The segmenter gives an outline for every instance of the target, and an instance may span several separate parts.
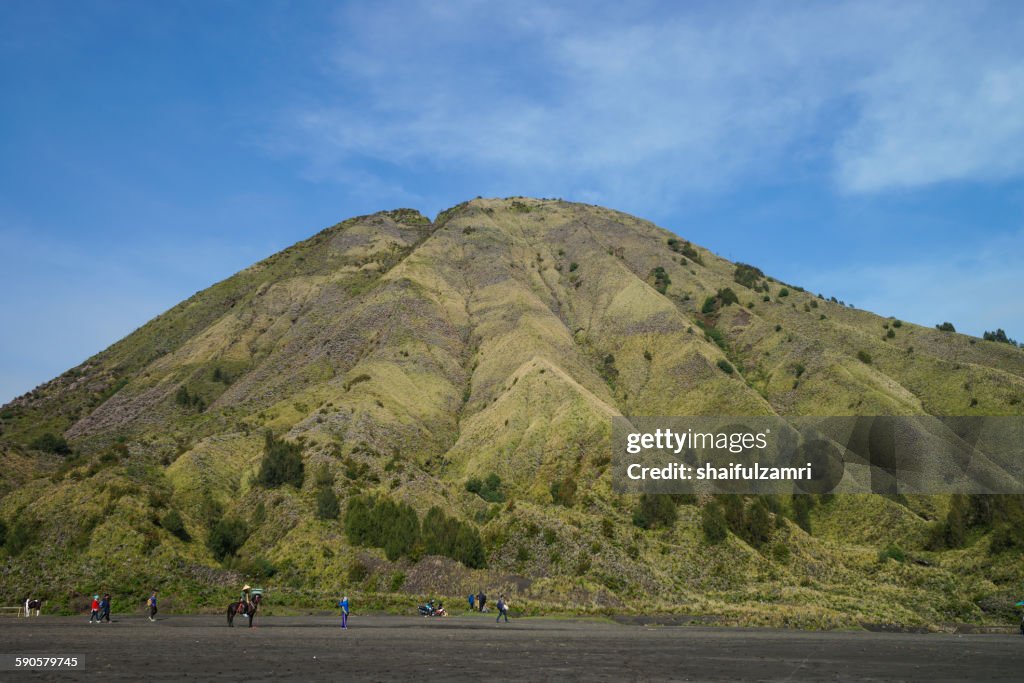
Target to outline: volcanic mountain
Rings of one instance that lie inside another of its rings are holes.
[[[1022,580],[1014,504],[954,497],[854,495],[714,499],[620,495],[612,492],[609,468],[611,417],[618,415],[1024,415],[1024,352],[1013,346],[874,315],[770,277],[753,265],[732,263],[666,229],[610,209],[556,200],[476,199],[444,211],[433,221],[408,208],[345,220],[198,293],[95,356],[0,409],[0,518],[6,539],[0,597],[15,601],[32,592],[73,610],[77,596],[102,589],[141,598],[156,584],[183,607],[221,605],[242,580],[260,580],[278,603],[319,604],[343,588],[369,605],[411,605],[410,594],[461,596],[487,586],[514,593],[525,610],[635,610],[710,615],[724,622],[815,626],[997,620],[1013,586]]]

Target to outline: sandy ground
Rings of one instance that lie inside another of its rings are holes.
[[[827,632],[691,627],[651,627],[584,620],[514,619],[507,625],[484,615],[427,619],[396,616],[351,616],[349,630],[341,631],[337,617],[260,617],[256,628],[227,628],[223,617],[161,615],[155,624],[141,617],[116,617],[113,624],[90,625],[85,617],[0,618],[0,654],[78,655],[86,668],[78,671],[18,672],[0,671],[0,680],[161,680],[234,678],[244,680],[390,680],[399,679],[588,680],[945,681],[1024,681],[1024,638],[1019,635],[972,635]]]

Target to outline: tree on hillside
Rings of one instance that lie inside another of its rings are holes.
[[[633,514],[633,522],[636,526],[646,529],[652,529],[660,527],[671,528],[677,519],[677,512],[676,505],[671,496],[660,494],[649,494],[643,493],[640,497],[638,504]]]
[[[257,479],[258,483],[268,488],[278,487],[285,484],[290,484],[296,488],[301,488],[304,478],[304,467],[302,457],[302,446],[277,438],[268,430],[265,437],[264,453]]]
[[[726,539],[728,535],[728,526],[723,513],[722,508],[717,502],[712,501],[705,505],[701,510],[701,516],[702,530],[707,541],[712,544],[717,544]]]
[[[238,518],[230,517],[224,517],[216,523],[210,533],[207,543],[208,547],[216,558],[222,561],[227,557],[235,555],[248,538],[249,532],[246,523]]]

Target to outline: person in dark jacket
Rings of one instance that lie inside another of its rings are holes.
[[[500,622],[501,618],[504,617],[506,623],[508,623],[508,613],[509,605],[504,596],[505,595],[501,595],[498,600],[497,607],[498,615],[497,613],[496,623]]]
[[[157,613],[157,591],[154,590],[150,597],[147,601],[147,605],[149,608],[149,619],[151,622],[155,621],[155,616]]]
[[[105,621],[106,623],[110,623],[111,598],[110,594],[104,594],[104,595],[100,602],[100,621]]]
[[[486,594],[481,590],[477,597],[478,605],[480,613],[485,611],[485,606],[487,598]]]

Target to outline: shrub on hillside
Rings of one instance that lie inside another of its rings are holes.
[[[377,499],[360,496],[350,498],[346,511],[344,526],[348,539],[353,545],[383,548],[389,560],[393,561],[403,556],[410,556],[420,536],[419,520],[414,509],[404,503],[396,503],[388,499]]]
[[[205,409],[206,405],[202,397],[197,394],[191,393],[185,385],[181,385],[175,394],[175,400],[176,404],[185,409],[201,412]]]
[[[1017,342],[1014,340],[1008,337],[1003,329],[1000,328],[995,331],[985,331],[983,334],[983,340],[1009,344],[1013,346],[1017,346]]]
[[[732,532],[738,536],[742,535],[745,521],[744,516],[744,505],[742,496],[734,494],[728,494],[718,497],[723,509],[724,517],[729,528]]]
[[[485,566],[485,558],[483,544],[478,531],[470,524],[446,516],[440,508],[435,506],[430,509],[425,516],[422,524],[424,549],[427,554],[446,556],[457,561],[470,568],[481,568]]]
[[[550,488],[550,492],[554,503],[566,507],[572,507],[575,502],[575,497],[577,490],[577,485],[575,481],[570,475],[563,479],[552,482]]]
[[[10,556],[17,556],[32,544],[36,537],[37,524],[34,520],[24,519],[18,519],[11,527],[7,529],[4,542],[4,547]]]
[[[669,495],[642,493],[633,514],[633,524],[641,528],[650,529],[662,527],[671,528],[677,519],[677,511],[675,503]]]
[[[676,238],[668,238],[667,243],[670,249],[675,252],[681,254],[686,257],[701,265],[704,263],[700,254],[694,246],[689,242],[684,240],[680,240]]]
[[[725,359],[719,359],[717,362],[717,366],[724,372],[729,375],[733,374],[734,370],[733,366]]]
[[[64,437],[48,432],[36,438],[29,444],[30,448],[60,455],[70,455],[71,449]]]
[[[956,332],[955,328],[953,324],[949,322],[945,322],[936,325],[936,329],[940,331],[947,332]]]
[[[245,575],[256,579],[267,579],[273,577],[278,571],[277,567],[269,560],[265,557],[261,556],[257,556],[252,558],[241,567],[242,570]]]
[[[359,584],[369,577],[370,571],[368,567],[358,560],[355,560],[349,567],[347,574],[348,582],[351,584]]]
[[[618,378],[619,372],[615,364],[616,360],[614,354],[607,354],[603,359],[600,371],[605,380],[611,383],[615,381]]]
[[[897,545],[890,544],[884,549],[879,552],[878,559],[879,563],[883,563],[891,559],[901,563],[906,562],[906,556],[904,551]]]
[[[810,513],[814,506],[815,502],[812,496],[804,494],[798,494],[793,496],[792,502],[793,516],[793,521],[808,534],[812,533]]]
[[[701,523],[704,536],[708,543],[715,544],[719,543],[727,538],[728,534],[728,526],[721,507],[717,502],[710,502],[701,509]]]
[[[248,538],[249,532],[246,523],[238,518],[230,517],[224,517],[216,523],[211,531],[207,542],[207,546],[216,558],[221,561],[236,554]]]
[[[756,291],[760,290],[761,284],[761,280],[765,277],[764,273],[760,269],[748,264],[737,262],[734,274],[734,281],[743,286]]]
[[[669,285],[671,284],[671,280],[668,274],[662,266],[658,266],[653,269],[649,275],[654,281],[654,287],[660,294],[665,294]]]
[[[185,526],[181,516],[176,510],[169,510],[160,520],[161,527],[185,542],[189,542],[191,538]]]
[[[862,362],[866,364],[871,364],[873,360],[871,356],[867,351],[863,350],[859,350],[857,353],[857,358]]]
[[[760,548],[769,540],[772,526],[769,512],[762,499],[756,498],[745,515],[744,538],[750,545],[756,548]]]
[[[317,516],[320,520],[332,520],[337,519],[340,513],[340,508],[337,496],[332,488],[328,487],[321,487],[318,491],[316,496]]]
[[[301,488],[304,478],[304,466],[302,458],[302,445],[278,439],[269,431],[265,435],[264,454],[257,477],[258,483],[265,487],[270,488],[278,487],[288,483],[296,488]]]
[[[490,473],[486,478],[482,479],[475,477],[468,479],[465,485],[465,489],[469,492],[477,495],[484,500],[489,502],[496,503],[504,502],[505,496],[501,489],[502,485],[500,477],[495,473]]]

